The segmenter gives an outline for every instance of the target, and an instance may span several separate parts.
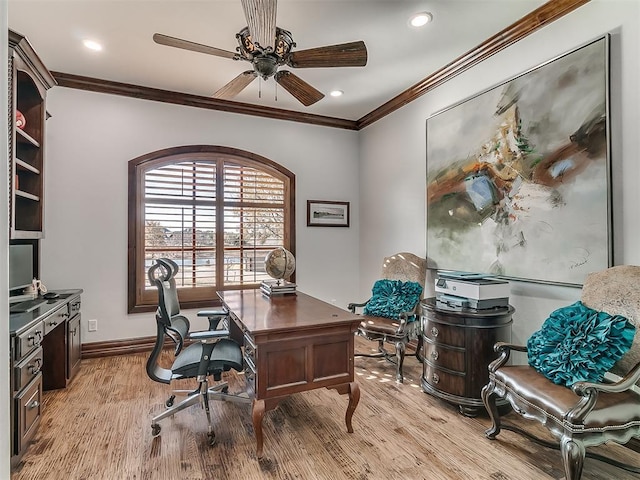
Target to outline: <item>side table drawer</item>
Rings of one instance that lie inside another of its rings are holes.
[[[433,366],[441,367],[463,373],[466,369],[465,359],[466,353],[464,349],[458,347],[456,348],[448,348],[439,343],[434,342],[428,338],[424,338],[424,358],[428,360]]]
[[[40,422],[41,417],[42,383],[42,374],[38,374],[29,386],[15,398],[15,406],[17,415],[16,444],[19,452],[24,450],[35,433]]]
[[[451,373],[432,366],[429,362],[425,361],[424,366],[424,380],[434,388],[441,392],[445,392],[452,395],[461,396],[465,396],[465,376]]]
[[[446,325],[431,321],[427,317],[423,317],[423,333],[425,337],[435,342],[453,346],[464,347],[465,345],[465,340],[464,329],[457,326]]]

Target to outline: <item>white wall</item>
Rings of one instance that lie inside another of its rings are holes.
[[[82,309],[83,343],[130,338],[154,334],[155,326],[152,313],[127,315],[127,161],[146,153],[168,147],[193,144],[223,145],[250,151],[275,161],[296,174],[296,234],[297,282],[300,290],[344,308],[356,292],[359,278],[358,250],[359,232],[357,216],[352,217],[350,228],[306,227],[306,199],[319,199],[349,201],[354,212],[358,212],[358,149],[357,132],[206,110],[64,88],[55,86],[48,95],[47,106],[52,115],[47,124],[45,238],[42,242],[42,278],[49,289],[84,288]],[[88,332],[85,327],[89,319],[98,319],[98,332]]]
[[[522,40],[360,132],[360,266],[360,296],[366,295],[369,287],[377,277],[381,258],[396,251],[409,250],[421,255],[426,254],[425,184],[426,180],[426,119],[436,112],[480,92],[608,32],[612,32],[612,102],[611,109],[614,146],[612,153],[614,212],[615,264],[640,264],[640,251],[638,247],[640,224],[637,207],[640,202],[640,163],[637,155],[640,150],[640,98],[638,94],[640,46],[640,3],[636,0],[593,0],[572,13]],[[523,344],[554,309],[578,300],[580,289],[519,282],[512,282],[511,302],[516,308],[513,329],[513,341]]]

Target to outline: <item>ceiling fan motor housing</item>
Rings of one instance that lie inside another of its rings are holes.
[[[236,49],[239,53],[239,59],[245,60],[252,63],[255,71],[263,78],[266,79],[272,76],[276,73],[278,66],[285,65],[292,48],[296,46],[293,40],[291,33],[283,29],[276,28],[276,35],[274,39],[274,45],[270,45],[265,47],[258,44],[253,43],[248,27],[244,27],[236,36],[239,45]]]

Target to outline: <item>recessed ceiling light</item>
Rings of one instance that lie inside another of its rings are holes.
[[[86,39],[84,40],[83,41],[83,45],[87,48],[94,51],[101,51],[102,49],[102,45],[95,41]]]
[[[412,16],[409,21],[409,24],[414,27],[421,27],[432,21],[433,17],[431,13],[427,12],[421,12]]]
[[[334,90],[330,92],[330,95],[333,97],[338,97],[342,96],[344,92],[340,90]]]

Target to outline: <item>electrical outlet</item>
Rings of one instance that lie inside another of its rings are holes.
[[[98,330],[98,324],[97,326],[98,321],[95,319],[91,319],[93,320],[88,320],[88,331],[90,332],[94,332]]]

